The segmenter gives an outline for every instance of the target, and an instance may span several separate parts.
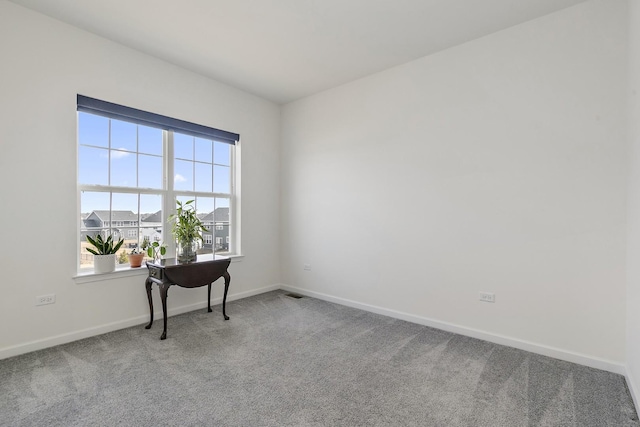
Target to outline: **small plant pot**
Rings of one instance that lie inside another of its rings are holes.
[[[115,271],[116,254],[110,254],[108,255],[94,255],[94,273],[99,274],[109,273]]]
[[[129,263],[131,268],[137,268],[141,267],[143,259],[144,259],[144,255],[145,254],[142,253],[138,254],[130,254],[128,255],[129,259]]]

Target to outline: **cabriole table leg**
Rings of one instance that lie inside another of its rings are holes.
[[[225,320],[229,320],[229,318],[226,314],[226,302],[230,281],[230,274],[226,271],[223,275],[225,282],[225,286],[223,300],[223,315]]]
[[[163,332],[160,339],[162,340],[166,339],[167,333],[167,299],[168,289],[170,285],[168,284],[164,284],[164,283],[160,285],[160,290],[161,298],[163,309],[163,319],[164,323]]]
[[[148,298],[149,305],[150,311],[150,319],[149,323],[145,327],[145,329],[150,329],[153,323],[154,317],[153,309],[152,290],[152,286],[153,282],[149,279],[147,278],[145,282],[146,290]]]

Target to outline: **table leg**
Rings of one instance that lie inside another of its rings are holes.
[[[208,285],[208,311],[209,313],[212,312],[211,305],[210,306],[211,293],[211,289],[212,285],[210,282]]]
[[[229,318],[226,314],[226,302],[230,281],[230,274],[226,271],[223,275],[225,282],[225,286],[223,300],[223,315],[225,320],[229,320]]]
[[[167,304],[166,300],[167,300],[168,289],[170,285],[166,284],[161,284],[160,286],[160,290],[161,298],[163,309],[163,315],[164,325],[163,332],[160,339],[162,340],[166,339],[167,331]]]
[[[150,329],[153,323],[153,314],[154,316],[153,310],[152,289],[152,284],[151,280],[147,279],[145,282],[146,290],[149,304],[150,312],[150,319],[149,323],[145,327],[145,329]]]

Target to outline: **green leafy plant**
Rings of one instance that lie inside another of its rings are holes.
[[[118,264],[124,264],[128,262],[128,256],[126,252],[127,251],[121,251],[117,256],[117,260]]]
[[[166,253],[166,246],[156,241],[149,243],[147,250],[147,255],[151,258],[155,260],[159,258],[160,256],[164,256]]]
[[[168,221],[172,223],[172,233],[176,239],[177,243],[177,257],[180,262],[190,262],[196,259],[196,244],[197,240],[203,240],[202,232],[208,231],[197,215],[195,207],[192,204],[195,200],[190,200],[184,203],[176,200],[176,213],[170,216]]]
[[[142,251],[146,252],[148,249],[150,245],[149,237],[148,236],[144,236],[142,243],[140,247],[142,250]]]
[[[91,248],[87,248],[87,251],[95,255],[103,255],[116,254],[124,242],[124,240],[122,237],[117,243],[113,240],[112,236],[108,236],[105,241],[99,233],[95,238],[95,239],[88,235],[87,234],[86,238],[88,242],[95,247],[95,250]]]
[[[172,224],[172,233],[176,239],[179,245],[184,246],[188,245],[197,240],[203,240],[202,232],[206,232],[208,231],[204,225],[197,216],[195,207],[192,204],[195,200],[190,200],[184,203],[176,200],[176,214],[170,215],[169,220]]]

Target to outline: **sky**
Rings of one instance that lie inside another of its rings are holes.
[[[78,176],[80,185],[110,185],[135,188],[162,189],[163,177],[162,159],[163,151],[163,130],[107,118],[79,111],[78,118],[79,157]],[[174,133],[174,174],[173,181],[175,191],[188,191],[230,193],[230,144]],[[125,210],[138,211],[138,196],[141,214],[157,212],[162,206],[161,196],[145,194],[114,193],[111,201],[113,210]],[[81,212],[86,213],[96,210],[109,210],[109,193],[84,191],[81,196]],[[204,197],[196,200],[198,212],[210,212],[219,207],[229,207],[229,199]],[[179,196],[182,201],[194,199],[194,196]]]

